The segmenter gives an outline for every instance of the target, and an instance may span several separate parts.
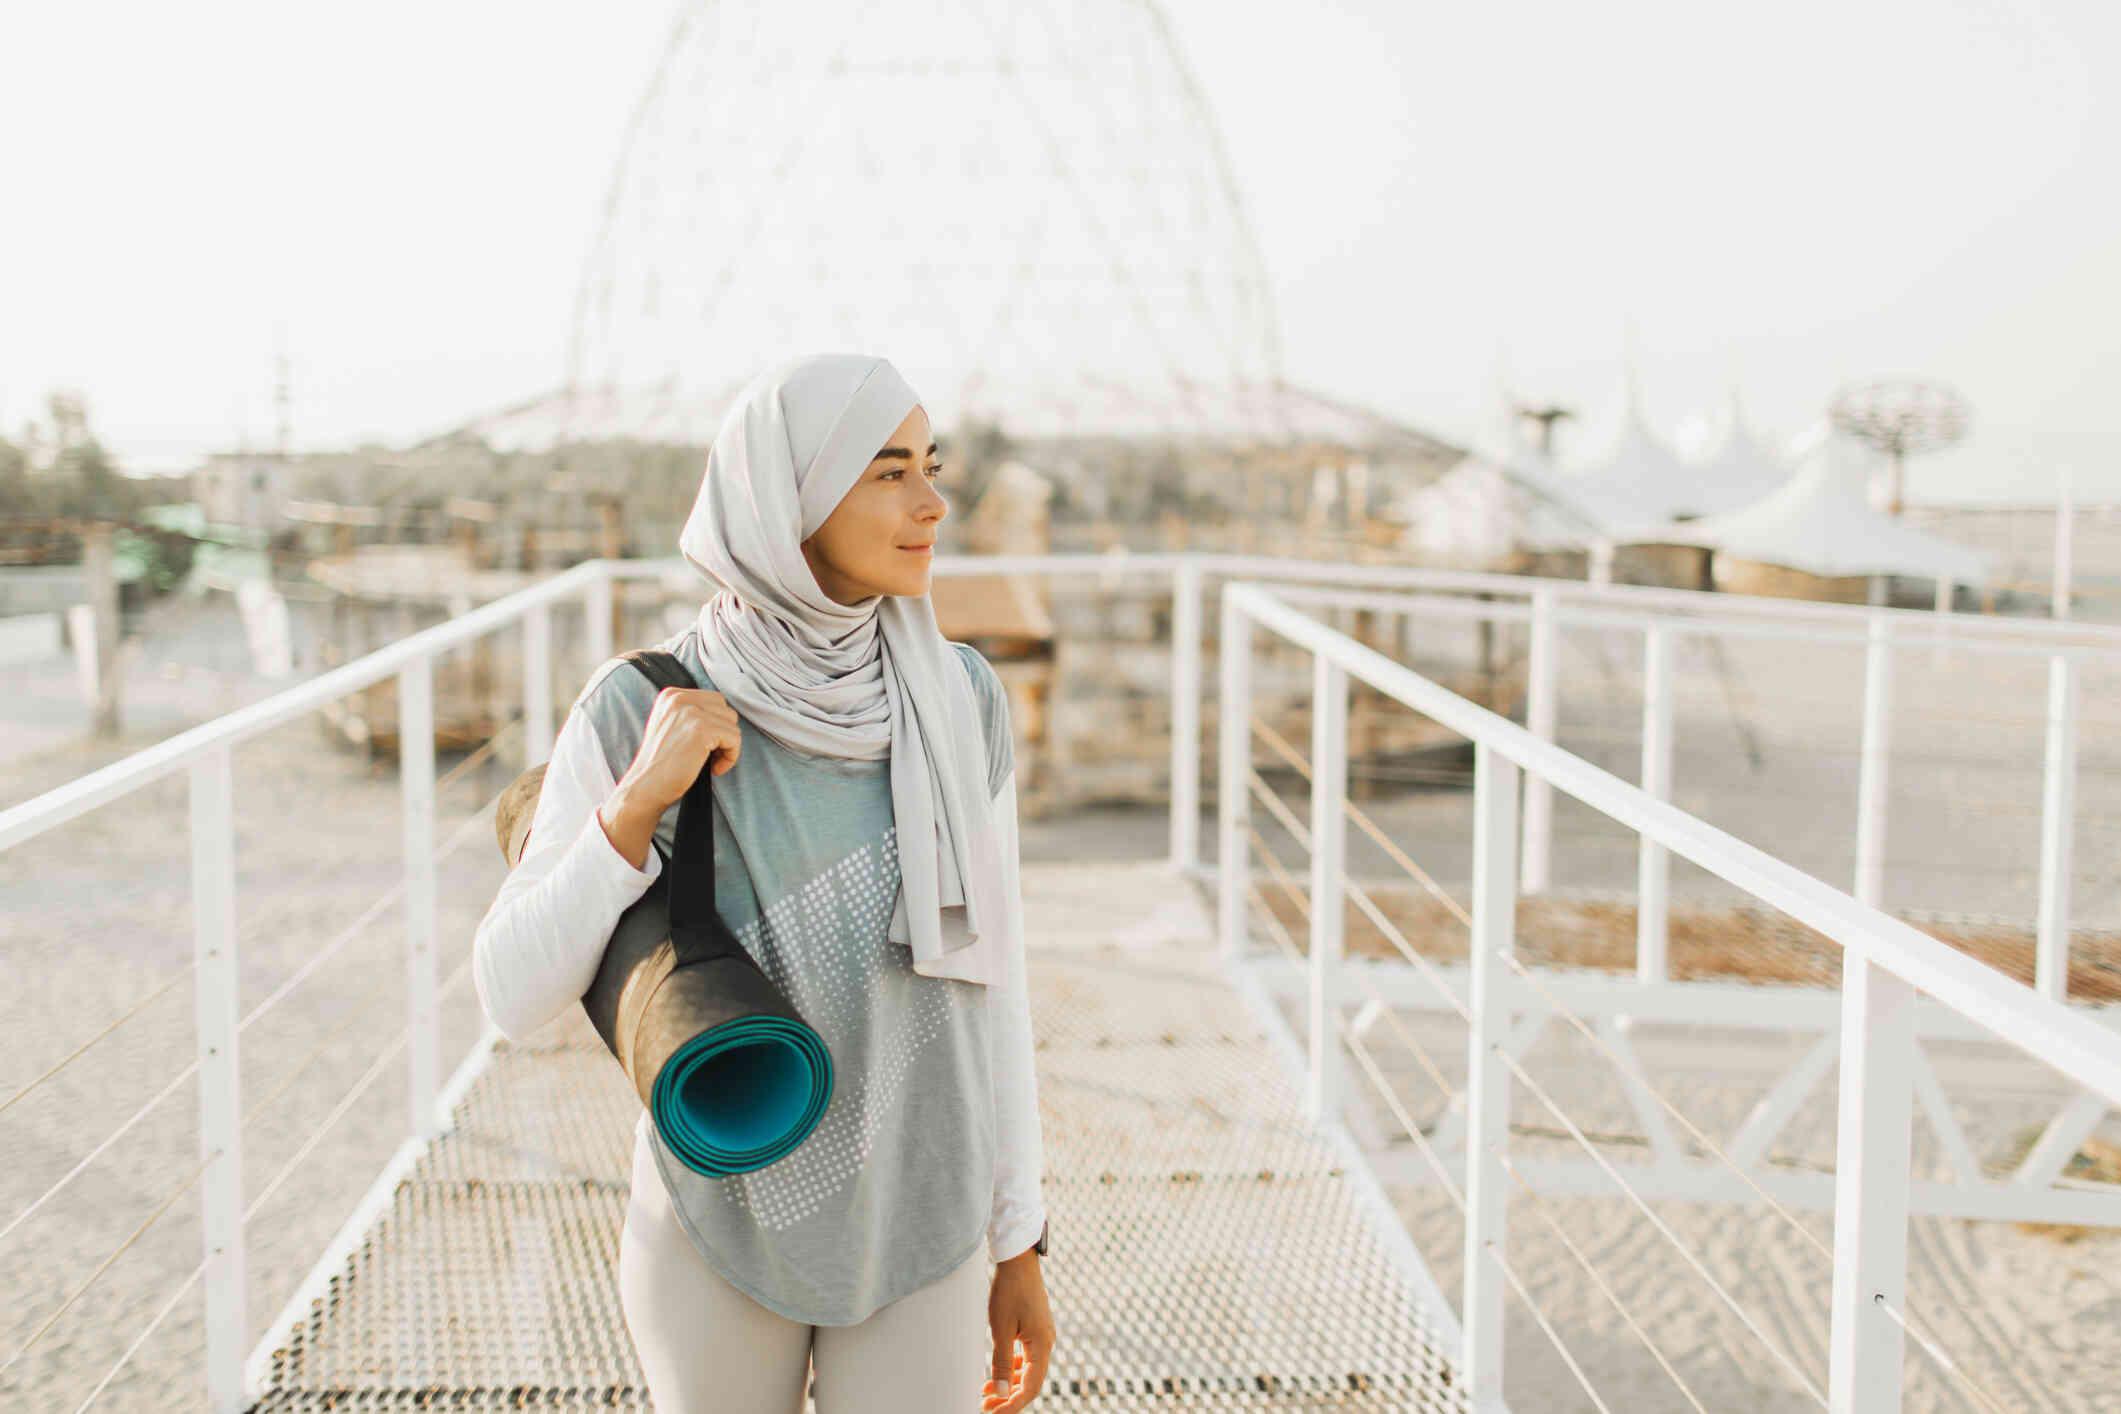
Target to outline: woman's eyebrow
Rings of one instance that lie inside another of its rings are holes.
[[[904,460],[911,460],[912,454],[910,450],[904,447],[890,446],[880,450],[872,460],[873,462],[889,458]],[[929,455],[937,455],[938,448],[936,443],[931,442],[926,450]]]

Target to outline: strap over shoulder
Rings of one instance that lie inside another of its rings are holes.
[[[665,687],[693,688],[697,685],[696,680],[680,659],[670,652],[656,649],[634,649],[619,655],[659,690]]]

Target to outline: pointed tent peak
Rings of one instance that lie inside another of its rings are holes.
[[[1623,317],[1622,360],[1622,402],[1624,415],[1632,419],[1641,420],[1644,416],[1640,382],[1639,343],[1634,316],[1631,314]]]
[[[1610,429],[1602,447],[1585,457],[1570,480],[1571,489],[1609,525],[1625,533],[1649,533],[1676,518],[1703,514],[1701,477],[1651,429],[1636,407],[1624,404],[1617,425]]]
[[[1727,408],[1720,417],[1697,414],[1691,423],[1695,435],[1679,448],[1682,459],[1695,470],[1698,480],[1693,515],[1714,515],[1742,509],[1774,493],[1790,479],[1795,459],[1773,438],[1758,433],[1746,417],[1739,391],[1732,387]]]

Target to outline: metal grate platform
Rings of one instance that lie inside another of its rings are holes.
[[[1438,1325],[1376,1231],[1334,1148],[1306,1124],[1297,1090],[1244,1001],[1222,978],[1193,884],[1162,868],[1027,868],[1033,1003],[1053,1254],[1044,1268],[1059,1337],[1037,1410],[1267,1409],[1461,1411]],[[421,1159],[273,1364],[256,1411],[651,1407],[621,1314],[615,1274],[638,1101],[578,1012],[523,1047],[502,1044],[455,1112],[456,1126]]]

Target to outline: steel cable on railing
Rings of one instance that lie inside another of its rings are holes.
[[[0,1104],[0,1114],[4,1114],[8,1108],[55,1075],[68,1064],[171,989],[188,978],[196,969],[196,959],[190,966],[175,973],[152,992],[143,997],[124,1013],[43,1073],[16,1091]]]
[[[1417,882],[1434,896],[1470,929],[1470,915],[1431,877],[1397,847],[1374,821],[1350,801],[1343,800],[1343,812],[1391,857],[1410,873]],[[1254,714],[1250,725],[1308,783],[1312,779],[1309,764],[1268,724]],[[1258,783],[1258,789],[1272,793],[1254,769],[1251,774]],[[1283,812],[1294,815],[1276,796],[1276,802]],[[1306,831],[1301,837],[1309,849],[1309,837]]]
[[[1910,1337],[1948,1374],[1957,1378],[1961,1384],[1994,1414],[2011,1414],[2007,1409],[1981,1386],[1924,1333],[1916,1329],[1910,1318],[1898,1309],[1881,1292],[1873,1294],[1873,1302]]]
[[[1668,1358],[1605,1280],[1589,1257],[1577,1245],[1551,1213],[1535,1189],[1519,1172],[1506,1153],[1490,1145],[1487,1151],[1498,1160],[1507,1174],[1532,1201],[1533,1210],[1562,1244],[1624,1322],[1661,1366],[1690,1405],[1700,1414],[1709,1414],[1705,1407]]]
[[[99,1156],[164,1099],[191,1078],[197,1072],[198,1064],[196,1057],[177,1075],[94,1149],[11,1221],[0,1233],[1,1242]]]
[[[1248,772],[1248,788],[1308,853],[1311,847],[1310,832],[1273,790],[1256,769]]]
[[[52,1329],[58,1320],[91,1285],[163,1215],[174,1202],[195,1183],[213,1161],[221,1157],[222,1151],[216,1150],[201,1161],[191,1172],[119,1246],[109,1254],[80,1286],[76,1288],[30,1337],[26,1343],[0,1367],[0,1375],[4,1375]]]
[[[293,991],[295,987],[331,960],[365,930],[384,911],[402,898],[405,882],[402,876],[338,934],[291,974],[238,1023],[238,1032],[245,1030]],[[471,837],[476,826],[491,826],[491,813],[500,798],[498,792],[459,824],[436,850],[435,863],[444,862]]]
[[[151,1335],[204,1272],[206,1263],[203,1258],[179,1285],[142,1331],[107,1371],[103,1377],[74,1410],[72,1414],[80,1414],[88,1408]]]
[[[1544,1088],[1499,1044],[1491,1044],[1490,1049],[1556,1118],[1598,1166],[1758,1340],[1801,1382],[1803,1389],[1825,1408],[1828,1402],[1786,1352],[1776,1345],[1678,1237],[1656,1214],[1599,1149],[1562,1110]]]
[[[1463,1217],[1467,1202],[1431,1145],[1407,1113],[1397,1094],[1358,1040],[1349,1031],[1335,1010],[1332,1016],[1341,1041],[1357,1054],[1374,1084],[1382,1091],[1404,1130],[1436,1174],[1445,1191]],[[1485,1245],[1489,1255],[1591,1401],[1604,1414],[1613,1413],[1503,1252],[1490,1243]],[[1277,917],[1264,907],[1264,899],[1255,886],[1248,886],[1248,892],[1262,907],[1262,916],[1283,949],[1299,960],[1302,954]]]
[[[409,1020],[382,1053],[327,1116],[319,1123],[305,1142],[268,1182],[244,1212],[243,1221],[246,1226],[298,1164],[307,1156],[330,1129],[360,1097],[412,1036],[412,1024]],[[446,997],[471,975],[472,958],[467,957],[438,988],[436,998]]]

